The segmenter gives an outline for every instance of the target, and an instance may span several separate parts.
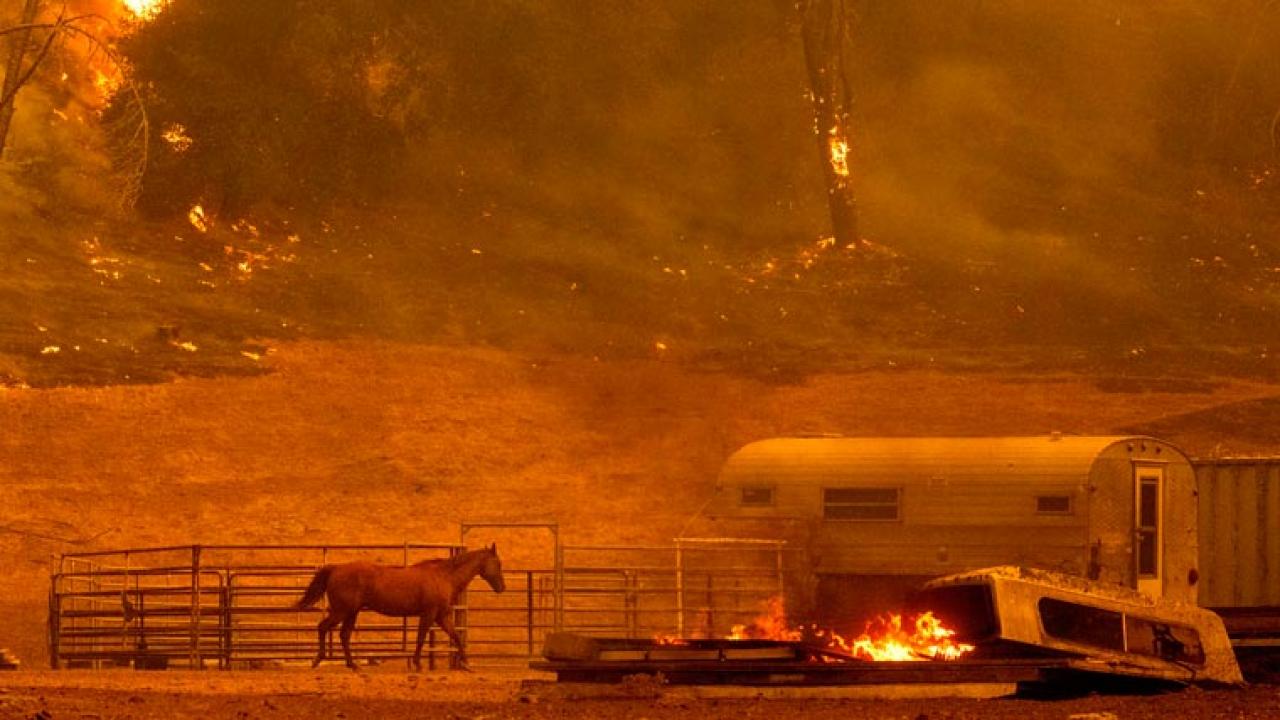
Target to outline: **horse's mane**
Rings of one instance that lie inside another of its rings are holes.
[[[490,548],[482,548],[474,550],[468,550],[447,558],[431,558],[414,563],[411,567],[420,567],[437,565],[442,566],[455,567],[462,563],[463,561],[481,553],[490,552]]]

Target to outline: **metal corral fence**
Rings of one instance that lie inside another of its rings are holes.
[[[293,608],[318,566],[360,558],[400,566],[461,551],[460,544],[403,543],[398,545],[218,545],[129,549],[64,555],[52,581],[49,602],[49,654],[53,667],[259,667],[305,665],[316,655],[317,626],[324,605],[303,611]],[[721,636],[760,613],[764,601],[783,592],[783,543],[769,540],[682,539],[669,546],[561,546],[555,532],[545,566],[505,569],[506,593],[496,595],[484,582],[474,582],[455,608],[455,622],[473,660],[486,664],[522,663],[540,651],[545,634],[556,629],[616,637]],[[352,639],[353,654],[362,662],[410,658],[418,619],[392,618],[363,612]],[[424,653],[429,668],[453,662],[453,651],[442,631],[432,629]],[[342,657],[333,632],[327,638],[330,657]]]

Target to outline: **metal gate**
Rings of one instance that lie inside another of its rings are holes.
[[[269,667],[307,664],[315,655],[320,607],[301,611],[293,607],[319,565],[359,558],[401,565],[460,552],[459,543],[404,543],[397,545],[186,546],[65,554],[52,580],[49,602],[49,652],[53,667]],[[521,664],[539,652],[548,631],[565,630],[602,636],[651,638],[657,636],[719,637],[758,614],[765,600],[783,593],[783,544],[777,541],[730,539],[681,539],[668,546],[605,546],[561,545],[555,524],[464,524],[463,538],[473,542],[484,532],[551,532],[545,561],[504,567],[507,591],[496,595],[483,583],[474,583],[455,606],[455,623],[475,664]],[[363,614],[351,641],[354,656],[369,663],[411,657],[417,620]],[[424,652],[429,668],[452,661],[452,650],[442,632],[432,629]]]

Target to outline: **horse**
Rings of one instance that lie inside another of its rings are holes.
[[[366,609],[392,617],[419,617],[413,666],[421,671],[421,654],[425,636],[433,622],[441,627],[456,647],[459,666],[468,670],[464,648],[454,626],[452,608],[460,594],[478,574],[496,592],[503,592],[505,585],[496,543],[482,549],[464,552],[446,559],[429,559],[406,567],[388,566],[362,561],[325,565],[316,571],[302,598],[294,605],[298,609],[308,609],[326,595],[328,599],[328,612],[318,625],[319,651],[312,665],[313,669],[325,659],[325,637],[333,627],[341,623],[340,637],[347,666],[356,671],[350,648],[350,638],[360,611]]]

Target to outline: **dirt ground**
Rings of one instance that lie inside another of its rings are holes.
[[[0,720],[159,720],[171,718],[230,718],[236,720],[287,720],[295,718],[333,718],[338,720],[432,718],[452,720],[501,720],[507,718],[621,718],[657,720],[684,718],[701,720],[787,717],[904,720],[1167,720],[1171,718],[1273,719],[1280,716],[1280,686],[1257,686],[1241,690],[1191,690],[1152,696],[1093,696],[1051,701],[1016,698],[901,700],[688,699],[675,688],[641,693],[619,689],[591,699],[567,699],[541,689],[544,677],[525,684],[534,676],[494,672],[406,674],[388,671],[354,674],[334,669],[317,672],[174,672],[143,674],[130,671],[88,672],[16,672],[0,675]]]

